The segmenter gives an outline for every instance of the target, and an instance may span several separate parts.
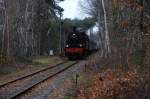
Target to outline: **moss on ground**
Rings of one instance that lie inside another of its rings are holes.
[[[61,59],[57,57],[43,57],[41,58],[33,59],[32,62],[36,64],[36,63],[39,64],[49,64],[54,62],[54,63],[58,61],[61,61]]]

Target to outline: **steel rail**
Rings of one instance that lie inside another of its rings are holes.
[[[26,75],[22,77],[20,77],[14,80],[12,80],[1,85],[0,84],[0,89],[5,86],[18,81],[26,78],[40,73],[41,72],[43,72],[49,69],[51,69],[60,65],[67,63],[67,61],[63,62],[62,62],[53,66],[45,67],[47,68],[42,69],[30,74]]]
[[[76,63],[72,63],[72,64],[68,66],[53,74],[49,76],[38,82],[37,82],[24,90],[21,91],[16,94],[16,95],[9,97],[9,99],[15,99],[22,96],[24,94],[28,92],[38,85],[54,77],[55,76],[56,76],[61,73],[65,71],[73,66],[79,62],[74,62]]]

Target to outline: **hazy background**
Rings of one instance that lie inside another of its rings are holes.
[[[82,19],[88,16],[89,15],[84,14],[81,9],[79,3],[81,3],[79,2],[83,0],[81,0],[66,0],[64,1],[59,4],[64,10],[63,14],[63,18],[69,18],[74,19],[75,18]]]

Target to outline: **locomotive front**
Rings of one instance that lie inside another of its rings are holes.
[[[87,52],[88,48],[88,39],[86,34],[81,32],[75,32],[71,33],[68,37],[67,42],[66,40],[66,45],[64,51],[65,49],[65,56],[66,56],[71,59],[74,58],[76,58],[77,59],[85,56]]]

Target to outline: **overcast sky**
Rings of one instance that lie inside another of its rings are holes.
[[[71,18],[72,19],[77,18],[81,19],[87,16],[86,14],[85,16],[85,14],[81,12],[81,9],[79,5],[79,1],[82,1],[80,0],[66,0],[64,1],[59,4],[64,10],[63,14],[63,18]]]

